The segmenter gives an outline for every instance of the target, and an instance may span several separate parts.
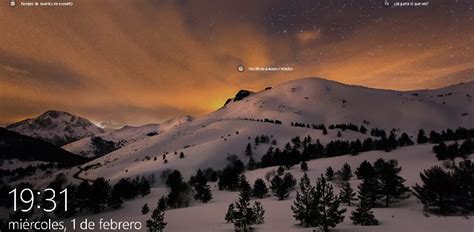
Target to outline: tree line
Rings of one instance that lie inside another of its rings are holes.
[[[351,123],[343,124],[345,123],[342,123],[338,124],[330,124],[327,129],[339,129],[343,131],[347,130],[351,130],[355,132],[359,132],[363,134],[367,134],[367,129],[363,125],[359,126],[356,125]],[[290,125],[294,127],[311,128],[311,129],[322,130],[324,135],[328,134],[325,124],[312,124],[300,122],[291,122]]]
[[[433,152],[435,153],[438,160],[454,160],[456,157],[465,159],[466,157],[474,152],[474,146],[472,140],[469,138],[461,142],[461,146],[456,140],[454,143],[447,145],[443,142],[441,142],[437,145],[433,146]]]
[[[428,137],[423,129],[420,129],[417,136],[417,143],[419,144],[432,143],[439,143],[447,141],[461,140],[465,139],[472,138],[474,137],[474,128],[469,129],[461,127],[458,128],[454,130],[450,129],[442,130],[441,132],[431,131],[430,132]]]
[[[261,122],[270,123],[280,125],[282,124],[282,121],[274,119],[270,119],[266,118],[262,119],[248,118],[240,118],[240,117],[237,119],[242,120],[252,121]]]
[[[57,168],[61,168],[55,163],[50,162],[52,163],[48,163],[33,165],[29,165],[25,167],[20,167],[13,169],[0,169],[0,179],[5,179],[6,177],[7,182],[14,182],[28,176],[31,176],[36,174],[38,170],[42,171],[51,172],[51,169]]]
[[[291,167],[301,162],[326,157],[331,157],[349,154],[356,155],[361,152],[376,150],[380,150],[389,151],[400,147],[413,145],[414,143],[406,133],[402,133],[398,138],[394,132],[391,132],[388,137],[383,136],[379,139],[368,138],[362,141],[358,140],[352,141],[346,141],[340,140],[332,141],[325,145],[321,144],[319,140],[313,141],[313,139],[308,135],[301,140],[299,136],[293,138],[290,142],[286,143],[285,147],[282,149],[271,146],[261,158],[260,162],[250,165],[255,168],[263,168],[273,166],[282,166]],[[246,154],[251,154],[248,147],[246,147]]]

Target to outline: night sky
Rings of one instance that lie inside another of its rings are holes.
[[[161,121],[181,115],[201,115],[215,110],[240,89],[258,90],[290,80],[311,76],[316,76],[341,82],[379,88],[403,90],[434,88],[474,80],[474,0],[431,0],[428,7],[384,7],[384,0],[306,1],[204,0],[150,1],[76,1],[73,7],[9,7],[7,1],[0,4],[1,27],[0,32],[0,126],[35,115],[51,109],[68,111],[111,126],[134,125]],[[293,72],[237,72],[236,67],[240,64],[247,66],[288,66],[294,68]]]

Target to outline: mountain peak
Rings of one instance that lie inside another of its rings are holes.
[[[38,117],[46,116],[50,116],[55,118],[61,115],[71,115],[73,114],[64,111],[54,110],[49,110],[45,112]]]
[[[25,119],[25,120],[8,125],[6,129],[25,135],[40,139],[60,146],[79,139],[103,132],[103,130],[95,125],[89,120],[67,112],[55,110],[48,110],[39,116],[34,118]]]
[[[303,77],[305,78],[296,79],[287,81],[275,86],[275,88],[287,86],[306,86],[314,88],[315,87],[333,87],[337,86],[342,87],[349,87],[347,86],[355,87],[370,88],[364,86],[348,84],[341,82],[339,82],[334,80],[330,80],[320,77]]]

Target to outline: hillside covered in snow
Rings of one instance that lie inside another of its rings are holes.
[[[369,130],[377,128],[389,131],[393,129],[399,134],[405,132],[413,138],[419,129],[440,131],[449,128],[465,127],[470,128],[474,127],[474,108],[471,94],[474,93],[474,81],[434,90],[402,91],[383,90],[349,85],[317,78],[305,78],[284,83],[280,85],[240,97],[236,100],[227,101],[226,105],[216,111],[166,131],[156,136],[151,136],[125,146],[89,163],[95,167],[83,173],[84,177],[93,178],[101,176],[112,179],[116,179],[128,176],[158,174],[165,170],[172,169],[183,170],[186,177],[199,168],[222,168],[228,154],[235,154],[244,160],[244,151],[247,144],[252,142],[256,136],[265,135],[271,137],[275,144],[267,143],[255,147],[256,160],[260,159],[270,146],[281,148],[295,136],[305,137],[309,135],[314,139],[319,139],[323,144],[335,140],[351,140],[373,137],[370,133],[362,133],[353,130],[331,129],[330,125],[343,124],[352,124],[358,127],[363,126]],[[317,127],[322,124],[329,128],[326,135]],[[180,158],[179,153],[184,153],[185,158]]]
[[[449,231],[464,232],[470,232],[474,226],[474,221],[471,216],[443,216],[427,214],[412,193],[409,198],[396,203],[389,207],[376,208],[372,209],[374,214],[380,225],[376,226],[368,226],[354,225],[350,219],[351,213],[357,207],[354,203],[350,206],[341,203],[341,208],[347,209],[343,222],[330,231],[364,232],[371,231],[385,231],[390,232],[409,231],[420,232],[424,231],[437,232]],[[406,180],[405,185],[412,187],[417,183],[421,183],[419,173],[435,165],[443,166],[442,162],[436,160],[435,156],[431,151],[432,145],[417,145],[396,150],[388,153],[381,151],[364,152],[356,156],[348,155],[309,161],[307,174],[313,185],[321,174],[325,175],[326,168],[331,167],[336,171],[340,169],[344,163],[348,163],[354,171],[365,160],[372,163],[381,158],[388,160],[395,159],[402,168],[400,175]],[[209,203],[204,204],[196,202],[189,207],[166,210],[165,215],[166,226],[164,231],[191,231],[196,232],[219,231],[233,231],[233,223],[226,223],[224,217],[228,209],[228,205],[238,199],[238,192],[226,191],[219,190],[216,183],[210,182],[213,198]],[[263,199],[253,199],[261,202],[265,210],[265,220],[263,224],[254,226],[255,231],[264,232],[275,232],[298,231],[304,232],[321,231],[316,228],[304,228],[294,219],[291,207],[294,203],[297,191],[293,191],[288,198],[280,201],[274,196],[270,196]],[[143,205],[147,204],[153,210],[159,198],[168,194],[169,190],[165,187],[153,188],[151,194],[143,198],[138,198],[123,204],[122,209],[115,211],[111,211],[92,216],[83,216],[79,219],[115,218],[113,220],[145,221],[150,218],[151,212],[145,215],[140,214]],[[269,189],[271,183],[265,180],[266,173],[276,173],[277,166],[245,172],[248,182],[253,186],[254,181],[259,178],[264,180]],[[284,172],[291,173],[299,181],[304,173],[298,165]],[[361,181],[354,176],[349,182],[356,192]],[[341,191],[340,183],[333,181],[334,190],[337,194]]]
[[[77,140],[85,137],[104,132],[103,130],[95,125],[87,119],[65,112],[53,110],[50,110],[37,117],[28,119],[8,125],[6,129],[25,135],[40,139],[47,142],[60,146]]]
[[[84,138],[65,145],[62,148],[73,153],[87,157],[94,158],[101,156],[127,145],[146,138],[159,135],[166,131],[177,127],[185,123],[191,122],[194,118],[191,116],[185,116],[171,119],[159,124],[151,124],[137,127],[127,126],[116,130],[112,130]]]

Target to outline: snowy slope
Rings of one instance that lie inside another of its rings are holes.
[[[167,131],[159,135],[143,139],[119,149],[89,163],[90,164],[100,164],[100,166],[82,173],[83,177],[92,178],[102,176],[114,180],[127,176],[145,175],[153,173],[157,174],[168,169],[180,169],[186,178],[198,169],[207,167],[222,168],[228,154],[236,154],[245,162],[244,152],[245,146],[257,136],[263,134],[271,136],[278,142],[277,146],[282,147],[293,137],[310,135],[315,139],[319,139],[324,143],[335,139],[352,140],[370,136],[347,130],[343,132],[341,138],[336,137],[338,130],[329,130],[329,134],[323,136],[320,130],[290,126],[292,122],[301,122],[313,124],[352,123],[362,125],[364,121],[368,121],[367,128],[384,128],[388,130],[395,127],[414,136],[421,127],[427,131],[433,129],[437,130],[462,126],[470,128],[474,127],[474,109],[471,96],[474,92],[474,82],[467,83],[435,90],[426,90],[403,92],[373,89],[357,86],[352,86],[316,78],[306,78],[285,83],[270,89],[254,93],[239,101],[231,101],[225,107],[193,121]],[[266,144],[254,148],[257,161],[270,146]],[[243,118],[281,120],[282,124],[277,124],[245,120]],[[180,159],[175,153],[185,153],[185,158]],[[161,157],[166,153],[166,165]]]
[[[343,84],[318,78],[306,78],[284,83],[269,90],[262,91],[252,95],[242,101],[230,102],[227,106],[210,115],[217,118],[233,118],[242,117],[278,119],[284,121],[295,121],[307,123],[348,123],[361,124],[364,120],[369,121],[372,126],[387,129],[397,128],[409,132],[420,128],[441,130],[460,126],[473,127],[474,104],[472,100],[474,93],[474,82],[467,83],[434,90],[424,90],[401,92],[402,91],[383,90]]]
[[[84,177],[91,178],[102,176],[112,179],[118,179],[125,176],[132,177],[138,175],[158,174],[166,169],[179,169],[187,178],[199,168],[222,168],[226,162],[226,157],[230,154],[237,154],[244,162],[248,161],[244,154],[245,145],[253,142],[254,137],[262,134],[271,135],[278,142],[276,146],[282,147],[293,137],[297,135],[305,136],[310,135],[314,138],[319,138],[323,143],[338,139],[348,139],[364,138],[368,136],[350,131],[343,132],[343,137],[338,138],[336,130],[329,130],[329,135],[323,136],[322,131],[305,128],[294,127],[287,125],[277,125],[250,121],[234,120],[222,120],[213,123],[199,122],[197,127],[190,130],[190,125],[178,131],[168,131],[158,136],[150,137],[129,145],[102,157],[90,162],[89,164],[102,163],[102,167],[88,171]],[[257,161],[266,152],[271,144],[260,144],[254,151]],[[180,159],[178,153],[184,152],[185,158]],[[168,163],[165,164],[162,158],[165,153]],[[198,126],[200,124],[206,126]]]
[[[177,127],[185,123],[193,121],[193,116],[183,116],[177,118],[171,119],[159,124],[150,124],[138,127],[126,126],[120,129],[106,132],[99,134],[93,136],[95,137],[99,137],[104,140],[113,142],[118,147],[126,146],[127,145],[149,137],[154,136],[161,134],[166,131]],[[62,148],[73,153],[85,156],[86,157],[97,157],[94,146],[92,142],[93,135],[65,145]]]
[[[377,226],[354,226],[350,219],[350,212],[355,209],[342,203],[342,207],[347,209],[344,221],[331,231],[349,231],[353,232],[372,231],[385,231],[389,232],[410,231],[421,231],[440,232],[449,231],[470,232],[474,226],[474,221],[471,217],[457,216],[446,217],[433,215],[425,216],[423,212],[422,205],[416,202],[416,198],[412,195],[409,199],[404,200],[387,208],[377,208],[373,209],[375,216],[381,223]],[[396,159],[402,168],[401,176],[406,179],[405,185],[412,187],[415,183],[420,183],[419,173],[424,170],[434,165],[442,165],[431,151],[432,145],[416,145],[395,150],[389,153],[377,151],[366,152],[355,156],[350,155],[337,157],[314,160],[308,162],[309,168],[308,174],[313,184],[329,165],[337,171],[346,161],[350,164],[353,171],[364,159],[373,162],[380,157],[387,159]],[[225,223],[224,216],[229,204],[237,200],[238,192],[217,191],[215,183],[211,183],[213,198],[210,203],[205,204],[195,203],[191,207],[167,210],[165,216],[166,226],[165,231],[197,232],[218,231],[233,231],[233,225]],[[293,191],[288,200],[278,201],[274,196],[259,200],[265,209],[265,223],[254,228],[260,232],[312,231],[316,228],[303,228],[298,226],[292,215],[291,206],[296,195]],[[146,203],[153,208],[160,197],[167,194],[168,190],[164,188],[153,188],[151,194],[145,197],[125,202],[122,209],[106,212],[96,215],[79,217],[78,220],[86,218],[93,220],[112,218],[117,221],[140,221],[145,225],[151,214],[144,215],[140,213],[142,206]],[[249,181],[253,184],[256,177],[264,179],[265,173],[275,169],[275,167],[265,168],[244,173]],[[296,166],[289,170],[298,180],[304,173]],[[357,189],[359,181],[352,177],[351,183],[353,188]],[[339,188],[334,184],[337,193]],[[147,231],[144,227],[142,231]]]
[[[66,112],[50,110],[35,118],[27,119],[7,126],[6,129],[25,135],[40,139],[54,144],[60,146],[85,137],[104,132],[101,128],[98,127],[88,120],[84,118]]]

